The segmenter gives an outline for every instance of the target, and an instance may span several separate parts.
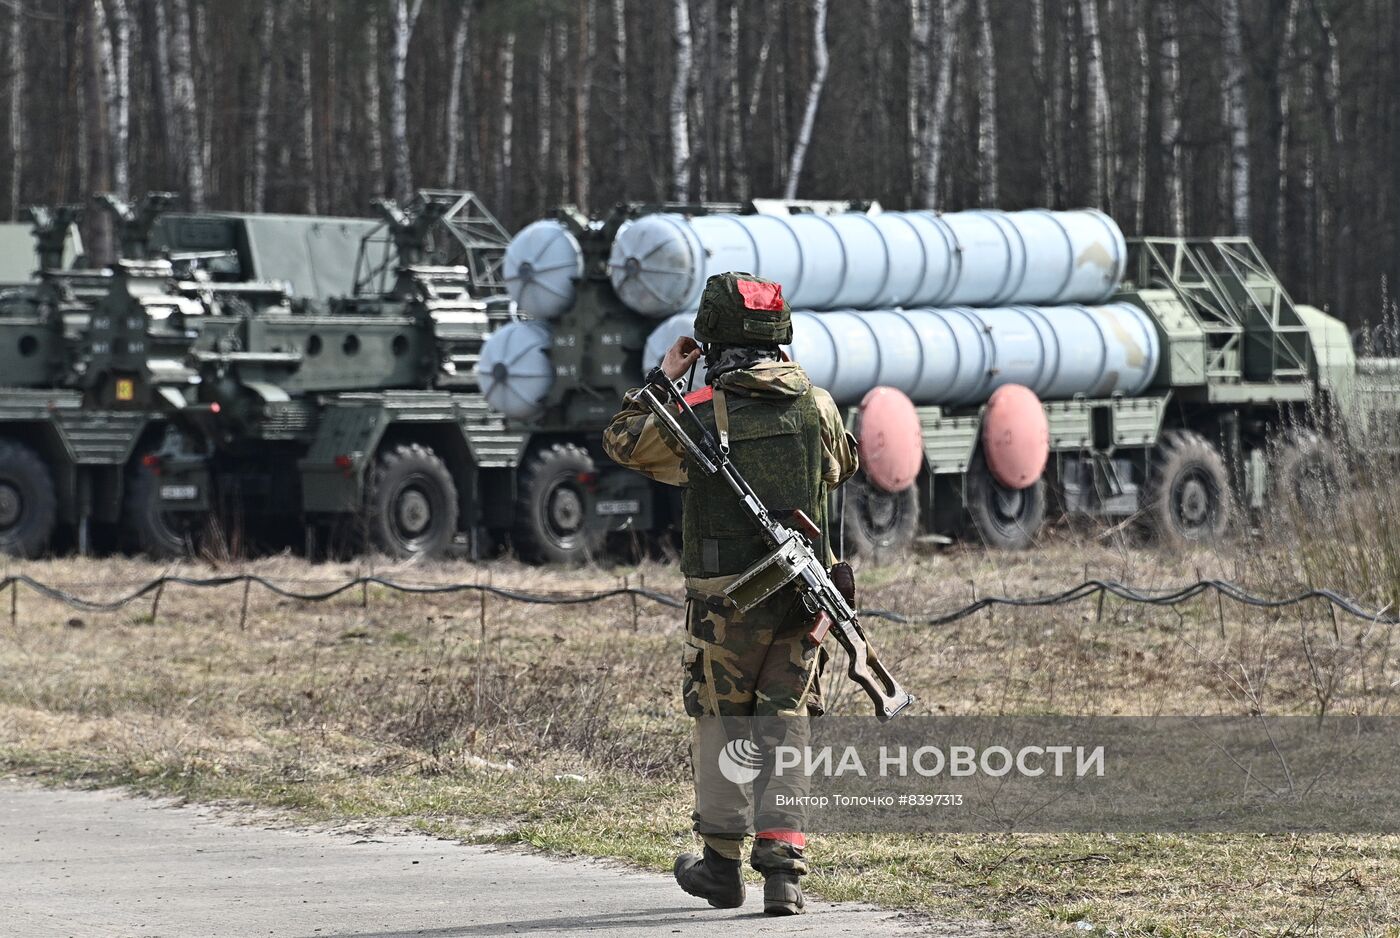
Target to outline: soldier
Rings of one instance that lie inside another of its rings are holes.
[[[613,460],[661,482],[684,487],[681,564],[687,587],[687,633],[684,648],[684,706],[695,721],[691,752],[696,794],[695,827],[704,842],[703,855],[684,853],[676,861],[675,876],[682,889],[720,908],[738,907],[745,901],[740,851],[748,831],[757,829],[749,863],[765,877],[764,908],[770,914],[797,914],[804,905],[798,878],[808,872],[800,815],[760,813],[750,824],[748,794],[714,776],[717,758],[731,734],[725,718],[774,717],[782,719],[787,744],[806,742],[806,716],[822,713],[820,679],[827,654],[807,637],[812,618],[791,586],[741,616],[722,595],[724,588],[769,551],[756,529],[742,513],[736,496],[721,482],[687,465],[684,449],[662,432],[633,390],[605,432],[604,449]],[[813,385],[799,365],[786,360],[780,347],[792,341],[791,314],[778,283],[733,271],[708,278],[694,327],[695,340],[680,338],[665,355],[661,368],[668,380],[682,377],[704,354],[707,386],[686,398],[769,509],[802,509],[823,532],[814,547],[835,561],[826,540],[828,493],[855,473],[858,463],[855,447],[828,392]],[[804,785],[767,776],[754,782],[755,792],[787,787]]]

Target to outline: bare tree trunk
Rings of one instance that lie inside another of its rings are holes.
[[[931,18],[928,0],[910,0],[910,38],[909,89],[907,108],[911,197],[923,193],[923,174],[927,159],[925,149],[929,140],[927,129],[931,99]]]
[[[509,32],[503,44],[501,59],[501,88],[500,92],[501,122],[499,145],[497,156],[497,177],[498,199],[505,216],[509,219],[512,209],[512,175],[514,106],[515,51],[516,37],[514,32]]]
[[[85,191],[98,193],[110,191],[110,150],[109,117],[112,96],[112,50],[101,0],[87,0],[84,25],[85,65],[84,100],[86,114],[87,178],[83,180]],[[100,265],[113,260],[110,219],[106,213],[98,213],[88,221],[91,254]]]
[[[738,189],[741,199],[751,198],[753,189],[751,161],[752,149],[749,132],[753,128],[762,99],[766,73],[769,67],[774,36],[777,26],[777,15],[765,15],[765,26],[759,48],[751,66],[745,68],[751,75],[751,85],[747,102],[742,115],[740,131],[744,139],[738,149],[741,162],[738,183]],[[738,61],[739,49],[737,39],[732,50],[733,67],[737,73],[740,67]]]
[[[554,137],[557,143],[545,156],[553,163],[552,174],[558,185],[559,200],[568,201],[571,177],[570,138],[572,131],[569,120],[569,52],[570,30],[563,21],[553,31],[554,46],[553,59],[556,64],[555,70],[558,77],[555,112],[557,121],[554,127]]]
[[[164,169],[168,176],[172,176],[181,164],[177,154],[178,128],[174,127],[171,115],[173,108],[174,93],[170,52],[171,45],[168,13],[165,0],[149,0],[152,11],[154,31],[154,54],[152,59],[155,108],[165,163]]]
[[[1086,68],[1088,77],[1089,102],[1087,109],[1092,182],[1089,197],[1090,204],[1096,207],[1105,207],[1105,199],[1109,192],[1108,177],[1110,169],[1108,156],[1109,110],[1102,38],[1100,30],[1097,0],[1080,0]]]
[[[192,211],[203,211],[205,206],[205,178],[202,149],[200,145],[196,93],[191,60],[191,33],[188,0],[172,0],[171,35],[170,53],[173,91],[178,157],[183,168],[187,200]]]
[[[391,173],[391,190],[395,198],[405,202],[412,194],[413,187],[407,124],[407,61],[410,41],[423,0],[405,0],[394,0],[390,57],[390,138],[392,150]]]
[[[13,7],[9,32],[10,73],[9,88],[9,127],[11,154],[10,196],[9,201],[11,221],[18,218],[24,179],[24,151],[25,131],[23,110],[26,86],[24,34],[23,28],[25,11],[24,0],[16,0]]]
[[[366,85],[365,119],[368,135],[368,172],[371,182],[370,196],[378,197],[385,193],[384,162],[384,147],[380,74],[378,66],[380,51],[380,36],[377,18],[371,9],[365,20],[366,69],[365,73]]]
[[[129,196],[130,137],[130,69],[131,19],[126,0],[104,0],[110,37],[111,62],[109,116],[111,133],[112,189],[121,199]]]
[[[589,118],[593,79],[593,63],[596,53],[596,40],[594,26],[595,0],[579,0],[579,36],[575,46],[575,93],[573,167],[573,201],[586,213],[589,204],[591,167],[588,143]]]
[[[1284,29],[1276,67],[1278,136],[1276,158],[1277,191],[1274,212],[1274,262],[1280,270],[1284,270],[1288,243],[1286,222],[1289,182],[1289,155],[1291,140],[1292,101],[1291,97],[1292,69],[1295,58],[1295,48],[1298,8],[1298,0],[1288,0],[1285,10]]]
[[[1054,155],[1054,145],[1052,81],[1047,61],[1047,20],[1044,6],[1045,0],[1032,0],[1032,69],[1038,93],[1038,106],[1040,117],[1039,132],[1041,152],[1042,203],[1047,206],[1053,206],[1058,167]]]
[[[749,199],[748,179],[742,145],[743,123],[741,112],[741,88],[739,74],[740,35],[739,3],[731,4],[726,35],[727,42],[724,58],[724,82],[726,90],[725,123],[725,161],[728,167],[732,193],[741,200]]]
[[[1147,18],[1150,14],[1147,0],[1139,0],[1136,19],[1135,39],[1138,69],[1136,145],[1136,164],[1134,170],[1134,232],[1139,235],[1144,232],[1147,195],[1147,170],[1149,117],[1151,108],[1151,73],[1147,29]]]
[[[463,126],[461,112],[461,95],[464,76],[467,66],[467,44],[470,21],[471,3],[462,3],[452,38],[450,63],[451,71],[446,108],[445,132],[446,140],[446,163],[444,181],[449,188],[456,188],[459,177],[459,144]]]
[[[800,177],[813,133],[816,115],[829,69],[829,58],[826,36],[826,25],[828,0],[812,0],[813,22],[813,55],[815,67],[809,88],[803,117],[793,149],[787,175],[784,198],[795,199]]]
[[[613,152],[614,170],[623,181],[623,196],[625,193],[629,173],[627,141],[630,135],[634,117],[629,112],[627,71],[628,55],[628,44],[626,10],[626,0],[612,0],[612,11],[614,35],[614,97],[613,106],[615,110]]]
[[[988,0],[977,0],[978,40],[977,54],[979,59],[978,86],[978,149],[979,171],[979,202],[985,207],[995,207],[998,201],[998,147],[996,83],[997,79],[996,56],[993,40]]]
[[[1169,223],[1169,234],[1179,236],[1185,232],[1185,218],[1180,100],[1180,49],[1176,0],[1159,0],[1159,18],[1161,71],[1160,114],[1160,140]]]
[[[696,0],[691,30],[694,46],[690,75],[691,79],[687,94],[688,120],[692,141],[691,161],[694,184],[693,197],[702,202],[710,199],[715,161],[713,138],[715,108],[714,91],[715,0]]]
[[[1250,229],[1250,183],[1249,130],[1242,31],[1239,0],[1222,0],[1221,6],[1223,27],[1225,77],[1225,117],[1230,139],[1230,200],[1232,225],[1236,234],[1247,234]]]
[[[300,124],[296,155],[303,196],[302,207],[307,214],[315,214],[318,210],[316,194],[317,190],[314,157],[315,152],[313,90],[311,51],[313,44],[312,32],[314,27],[311,0],[301,0],[301,24],[298,54],[298,96],[300,107]]]
[[[941,9],[938,42],[938,73],[929,115],[925,125],[923,146],[924,164],[921,176],[922,183],[919,204],[928,208],[936,208],[944,153],[944,131],[946,127],[952,88],[954,51],[957,46],[957,33],[965,8],[965,0],[938,0]]]
[[[273,65],[272,44],[274,30],[275,14],[271,8],[265,6],[260,10],[257,37],[257,47],[259,60],[254,121],[251,209],[256,212],[267,211],[266,191],[267,187],[269,130]]]
[[[551,187],[551,174],[553,151],[553,133],[556,103],[553,90],[554,31],[557,25],[550,23],[546,27],[540,44],[538,74],[539,89],[535,101],[537,124],[536,142],[538,148],[535,168],[538,174],[537,189],[539,211],[543,213],[554,200]]]
[[[691,80],[692,48],[688,0],[673,0],[674,22],[675,69],[669,104],[671,148],[672,152],[671,197],[679,201],[688,201],[690,197],[690,168],[691,159],[688,114],[688,94]]]

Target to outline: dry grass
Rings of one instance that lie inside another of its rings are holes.
[[[518,841],[549,850],[615,856],[663,869],[689,837],[684,745],[687,728],[679,709],[679,616],[654,605],[620,599],[589,606],[527,606],[471,596],[409,597],[373,588],[314,605],[251,592],[246,630],[239,629],[242,588],[164,591],[153,623],[149,600],[112,614],[77,613],[23,591],[12,628],[7,597],[0,597],[0,767],[38,776],[280,806],[320,818],[380,819],[462,837]],[[1400,917],[1400,837],[940,836],[824,836],[817,845],[813,886],[832,898],[863,898],[965,918],[992,919],[1018,931],[1054,930],[1085,922],[1122,934],[1393,934]],[[1207,598],[1170,611],[1110,601],[1053,609],[988,611],[939,630],[871,623],[884,655],[929,712],[1155,714],[1389,712],[1400,672],[1390,633],[1313,607],[1266,613]],[[1328,570],[1286,542],[1234,543],[1213,551],[1172,553],[1141,549],[1122,533],[1059,539],[1036,552],[1016,555],[959,548],[862,573],[862,605],[914,612],[947,609],[989,593],[1052,592],[1092,575],[1154,588],[1217,575],[1269,592],[1314,581]],[[498,562],[376,570],[417,581],[485,580],[525,588],[577,589],[612,586],[638,570],[544,571]],[[114,594],[165,569],[135,560],[62,560],[24,565],[24,573],[83,593]],[[246,564],[247,570],[286,580],[335,581],[364,568],[273,558]],[[644,567],[647,585],[679,593],[679,577],[671,568]],[[838,680],[835,709],[859,713],[865,701]]]

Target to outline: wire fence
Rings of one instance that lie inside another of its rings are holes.
[[[0,592],[9,589],[12,622],[20,586],[80,612],[114,612],[149,596],[157,606],[167,586],[209,589],[243,585],[243,617],[246,621],[249,590],[255,586],[281,598],[311,603],[328,601],[357,588],[364,590],[371,586],[409,595],[444,595],[474,593],[527,604],[563,606],[589,604],[622,597],[645,600],[672,609],[684,608],[685,599],[660,590],[630,585],[590,591],[530,591],[484,583],[409,583],[375,575],[349,578],[323,590],[302,591],[259,575],[244,573],[202,578],[172,575],[156,577],[116,597],[88,598],[22,574],[0,577]],[[988,595],[951,610],[908,614],[884,609],[863,609],[860,616],[914,626],[944,626],[993,607],[1036,608],[1064,606],[1098,597],[1100,602],[1108,595],[1127,602],[1159,607],[1174,607],[1211,593],[1244,606],[1274,610],[1315,602],[1325,603],[1334,614],[1339,611],[1356,619],[1383,625],[1400,624],[1400,616],[1386,608],[1368,609],[1355,600],[1328,589],[1312,589],[1289,596],[1258,596],[1227,580],[1203,579],[1184,586],[1159,589],[1134,588],[1112,580],[1087,579],[1075,586],[1056,593],[1017,597]]]

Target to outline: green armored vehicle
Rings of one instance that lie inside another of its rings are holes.
[[[360,292],[320,303],[294,302],[289,309],[241,315],[213,346],[193,348],[187,362],[198,374],[194,399],[171,414],[170,431],[148,461],[148,471],[160,480],[162,528],[141,545],[153,553],[174,554],[185,550],[208,516],[263,532],[278,525],[304,538],[310,550],[356,548],[366,534],[374,548],[395,557],[436,556],[456,542],[477,551],[491,505],[507,497],[522,438],[488,410],[476,387],[476,363],[487,333],[514,316],[496,277],[507,234],[473,195],[425,190],[408,206],[378,202],[383,221],[357,245]],[[255,250],[252,270],[269,271]],[[386,243],[396,266],[384,268]]]

